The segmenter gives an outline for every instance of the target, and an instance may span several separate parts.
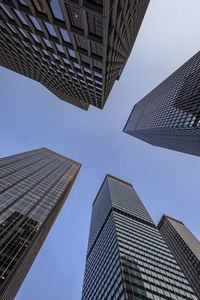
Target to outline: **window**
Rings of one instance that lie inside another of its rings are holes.
[[[15,12],[19,18],[22,23],[28,25],[26,21],[22,15],[18,10],[14,9]]]
[[[48,47],[52,48],[51,44],[50,43],[47,39],[43,38],[45,39],[43,39],[45,43]]]
[[[63,54],[64,52],[64,51],[61,45],[57,44],[56,44],[58,51],[62,52]]]
[[[72,57],[76,58],[75,52],[73,50],[69,49],[68,50],[70,54],[71,57],[72,55]]]
[[[94,59],[93,60],[93,65],[98,68],[101,69],[102,67],[102,62],[98,61]]]
[[[67,9],[69,14],[70,20],[72,25],[81,29],[83,29],[83,23],[82,19],[81,10],[79,8],[72,5],[67,4]]]
[[[89,64],[89,59],[86,55],[80,54],[81,58],[82,61]]]
[[[42,30],[35,17],[31,16],[29,16],[29,17],[36,28],[37,29],[41,31]]]
[[[62,28],[60,28],[60,31],[64,41],[69,42],[67,43],[71,43],[71,41],[68,33],[67,30],[66,30]]]
[[[85,49],[87,49],[87,42],[85,37],[78,35],[76,35],[76,40],[78,47]]]
[[[92,53],[96,54],[100,56],[102,56],[103,52],[102,45],[99,44],[95,42],[91,41],[91,47]]]
[[[1,3],[0,4],[0,5],[2,8],[11,19],[13,19],[12,15],[11,15],[4,5]]]
[[[102,37],[103,33],[103,21],[102,17],[98,16],[95,15],[91,13],[87,13],[87,17],[89,33],[93,34],[97,36]]]
[[[51,8],[55,17],[58,19],[64,20],[60,7],[59,1],[57,0],[51,0],[50,3]]]
[[[56,34],[54,29],[52,25],[52,24],[45,22],[44,22],[48,31],[52,36],[56,37]]]

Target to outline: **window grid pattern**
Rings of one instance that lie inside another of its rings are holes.
[[[125,132],[151,144],[166,148],[199,156],[200,154],[199,146],[200,134],[200,51],[188,61],[134,106],[124,130]]]
[[[23,272],[27,273],[37,253],[37,252],[31,249],[39,249],[44,241],[45,236],[40,245],[36,245],[36,241],[39,235],[43,236],[46,231],[47,222],[49,231],[67,196],[81,165],[73,161],[45,148],[41,148],[36,150],[0,159],[0,260],[0,298],[4,297],[9,300],[14,298],[9,295],[15,295],[23,280],[19,284],[17,273],[19,268],[23,265],[23,261],[29,257],[29,252],[32,251],[32,262],[26,263]],[[14,281],[14,287],[10,287]],[[56,215],[52,217],[52,213]]]
[[[107,97],[116,79],[119,79],[127,61],[130,54],[135,41],[142,22],[147,8],[149,3],[149,0],[134,1],[130,0],[123,1],[111,1],[110,6],[110,13],[108,43],[107,59],[110,63],[106,67],[106,82],[108,83],[105,87],[105,93]]]
[[[200,243],[186,227],[183,223],[179,221],[164,215],[159,222],[158,227],[166,243],[170,249],[183,271],[191,286],[195,292],[199,300],[200,298],[200,261],[199,257],[200,249]]]
[[[110,177],[108,179],[110,190],[112,206],[114,208],[119,209],[126,213],[128,213],[134,216],[144,220],[148,222],[153,223],[153,222],[149,214],[142,203],[137,194],[131,185],[124,184],[123,182],[119,182],[116,178]],[[123,201],[122,203],[122,199],[123,197]]]
[[[92,250],[92,251],[87,259],[84,280],[82,299],[86,300],[95,299],[112,299],[116,300],[123,299],[122,295],[123,295],[122,277],[121,276],[119,258],[114,223],[113,217],[114,216],[110,215],[101,233]]]
[[[77,106],[83,109],[87,110],[90,104],[99,108],[103,108],[109,93],[115,81],[118,77],[126,62],[132,48],[149,2],[149,0],[137,1],[125,0],[123,5],[118,1],[92,1],[84,0],[72,1],[68,0],[64,1],[36,0],[32,1],[28,0],[2,0],[0,4],[0,64],[5,67],[38,81],[61,99]]]
[[[119,247],[125,277],[126,293],[132,295],[146,299],[197,299],[193,292],[193,291],[183,274],[181,269],[163,240],[158,230],[149,226],[133,220],[125,216],[122,217],[119,213],[114,213],[114,217],[115,221]],[[161,249],[160,245],[164,246]]]
[[[107,216],[108,216],[111,209],[110,193],[109,190],[108,182],[106,181],[103,185],[97,197],[93,206],[92,216],[91,218],[90,231],[88,245],[88,253],[90,252],[93,245],[102,227],[106,220]]]
[[[87,255],[82,295],[82,300],[98,299],[115,300],[121,299],[126,300],[137,299],[170,300],[197,299],[193,291],[171,252],[162,237],[139,198],[130,184],[125,182],[110,175],[107,175],[93,204],[92,218],[97,219],[103,219],[98,228],[99,233],[95,236],[98,238],[92,240],[93,245]],[[96,223],[91,222],[91,227],[96,225]],[[93,233],[92,227],[89,234]]]

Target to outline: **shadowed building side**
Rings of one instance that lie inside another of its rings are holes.
[[[136,137],[153,145],[198,156],[200,156],[200,52],[195,55],[176,71],[151,92],[135,105],[124,128],[124,132]]]
[[[122,1],[114,0],[70,0],[64,1],[36,0],[32,1],[28,0],[14,1],[2,0],[0,4],[0,65],[28,77],[38,81],[61,99],[87,111],[90,104],[99,108],[103,108],[114,83],[120,76],[129,56],[135,41],[150,0],[137,1],[133,0],[126,0]]]

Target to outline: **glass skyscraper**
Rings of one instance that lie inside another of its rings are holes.
[[[13,300],[25,277],[34,260],[66,199],[80,168],[80,164],[45,148],[39,149],[7,157],[0,159],[0,300]]]
[[[58,97],[63,100],[86,110],[91,105],[103,108],[114,83],[120,76],[129,56],[135,41],[150,0],[125,0],[121,1],[115,0],[21,0],[1,0],[0,5],[0,65],[38,81]]]
[[[166,299],[170,300],[197,299],[185,276],[152,220],[150,216],[130,183],[125,182],[110,175],[107,175],[99,191],[93,204],[89,238],[84,279],[82,295],[82,300],[101,299],[124,300],[147,299],[162,300]]]
[[[144,141],[154,145],[194,155],[200,156],[200,52],[199,52],[189,60],[134,106],[124,129],[124,132],[136,137]]]
[[[158,225],[158,229],[159,229],[162,236],[168,246],[181,267],[186,277],[190,283],[196,294],[199,300],[200,298],[200,242],[182,222],[180,221],[165,215],[163,215]]]

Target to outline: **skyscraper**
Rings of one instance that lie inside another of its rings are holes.
[[[200,156],[200,148],[199,144],[200,138],[200,52],[195,55],[151,92],[135,105],[124,129],[125,132],[153,145],[162,147],[194,155]]]
[[[0,65],[40,82],[59,98],[83,109],[87,110],[90,104],[102,109],[114,83],[119,78],[130,54],[150,0],[126,0],[122,1],[114,0],[33,0],[22,0],[18,1],[2,0],[0,4]]]
[[[158,225],[158,228],[165,241],[168,246],[181,267],[183,271],[191,286],[194,290],[199,300],[200,298],[200,243],[194,235],[188,229],[182,222],[168,216],[163,215]]]
[[[45,148],[39,149],[7,157],[0,159],[0,300],[13,300],[25,277],[34,260],[63,205],[77,175],[80,168],[80,164]]]
[[[93,204],[87,255],[82,296],[82,300],[101,299],[123,300],[144,299],[166,299],[170,300],[175,299],[197,299],[189,284],[180,268],[138,196],[130,183],[125,182],[110,175],[107,175],[99,191]]]

